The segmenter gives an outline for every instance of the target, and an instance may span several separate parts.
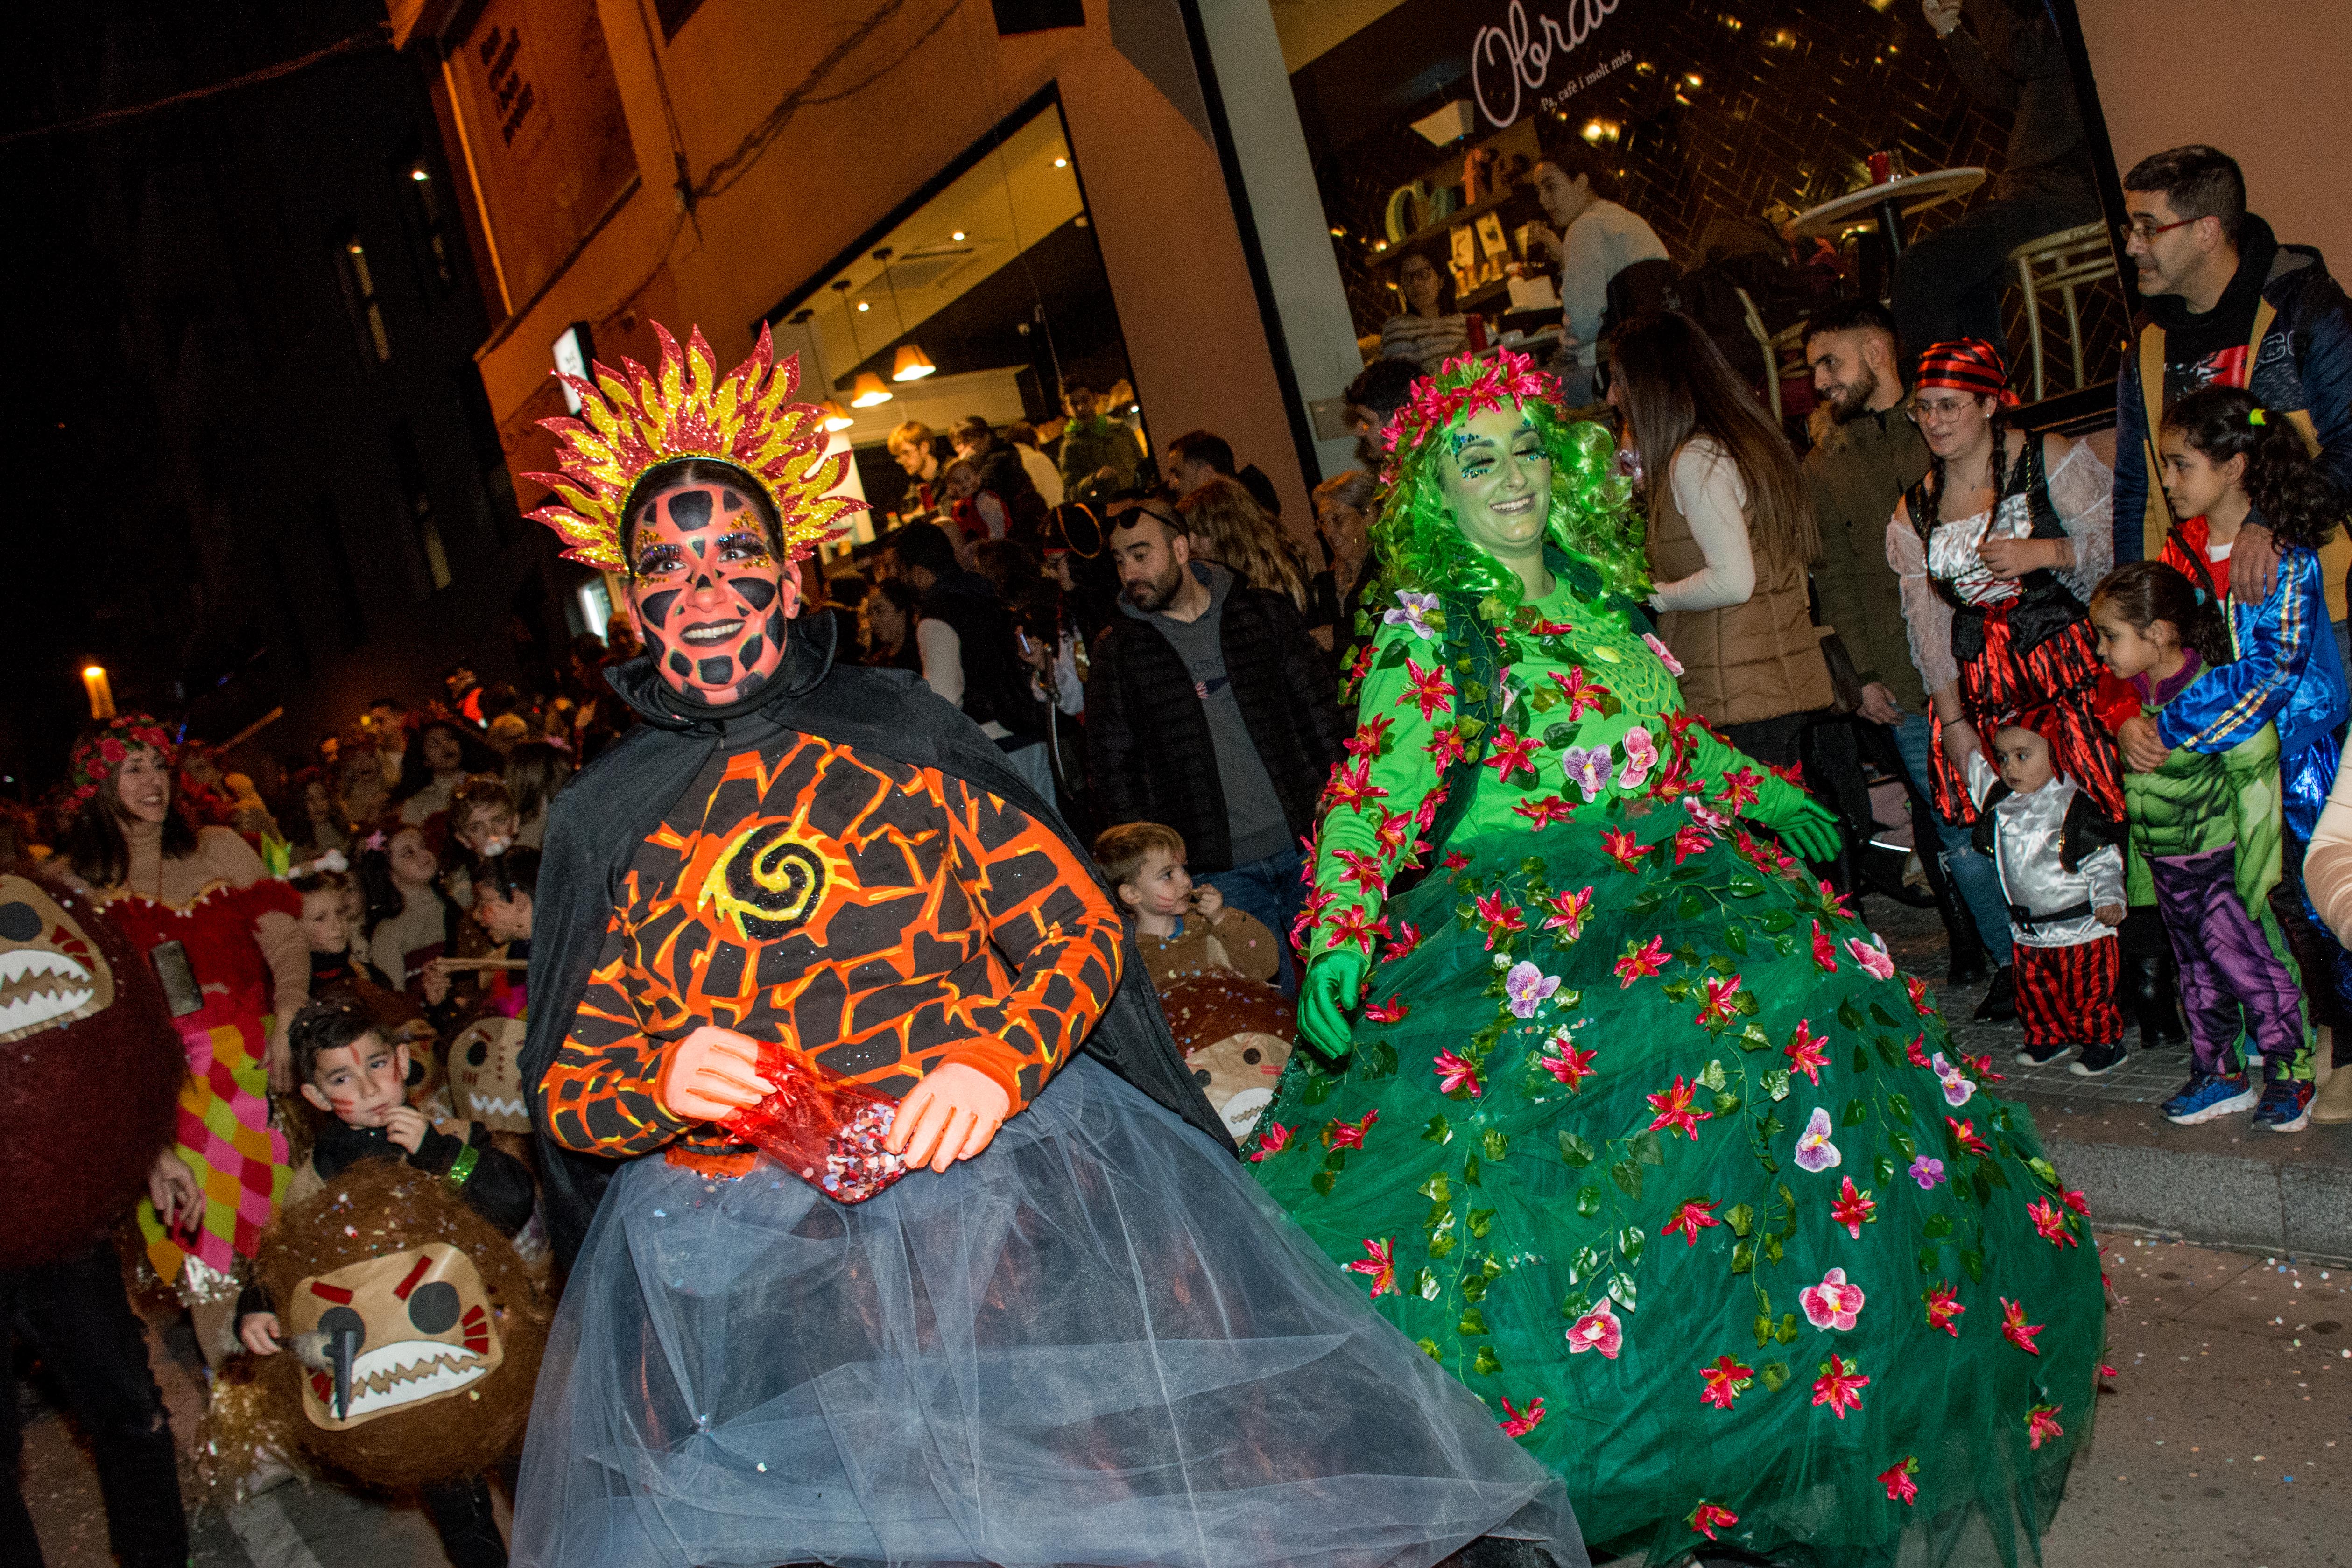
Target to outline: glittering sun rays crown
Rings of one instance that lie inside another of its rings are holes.
[[[1447,427],[1457,416],[1501,407],[1504,403],[1531,400],[1557,401],[1559,388],[1554,379],[1536,370],[1531,358],[1505,349],[1487,361],[1466,354],[1444,362],[1436,375],[1414,381],[1408,401],[1391,418],[1381,436],[1386,457],[1381,482],[1392,485],[1402,462],[1418,450],[1432,434]]]
[[[732,465],[761,485],[776,504],[786,558],[802,559],[823,539],[842,528],[863,503],[830,493],[846,475],[849,455],[824,457],[827,443],[816,406],[791,401],[799,382],[795,357],[774,363],[770,332],[764,324],[751,355],[722,379],[698,327],[683,352],[669,331],[655,323],[662,355],[657,374],[624,357],[626,382],[599,361],[593,368],[596,384],[557,371],[581,401],[583,419],[559,417],[539,422],[557,435],[562,473],[525,475],[552,489],[561,502],[530,513],[564,538],[566,559],[611,570],[627,570],[620,541],[623,510],[632,487],[648,469],[673,459],[701,458]]]

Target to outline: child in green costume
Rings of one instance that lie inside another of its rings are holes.
[[[2010,1563],[2032,1558],[2088,1427],[2105,1312],[2081,1197],[2062,1188],[2023,1109],[1990,1095],[1989,1064],[1959,1058],[1927,990],[1760,827],[1810,859],[1836,847],[1826,811],[1685,716],[1672,670],[1640,609],[1643,557],[1606,433],[1559,417],[1548,382],[1512,353],[1448,365],[1391,423],[1374,636],[1356,668],[1361,724],[1327,794],[1302,940],[1304,1039],[1248,1152],[1262,1182],[1402,1330],[1486,1400],[1505,1430],[1564,1476],[1593,1552],[1665,1563],[1716,1541],[1782,1564]]]
[[[2179,968],[2181,995],[2192,1046],[2193,1072],[2185,1087],[2161,1108],[2168,1121],[2189,1126],[2255,1107],[2262,1097],[2244,1063],[2245,1042],[2251,1040],[2271,1078],[2307,1078],[2311,1042],[2302,1002],[2299,973],[2267,898],[2282,873],[2282,800],[2278,733],[2267,721],[2234,747],[2210,754],[2176,747],[2158,769],[2124,775],[2133,849],[2127,894],[2134,904],[2158,904]],[[2210,654],[2226,663],[2229,646],[2217,607],[2176,570],[2160,562],[2137,562],[2118,570],[2102,582],[2090,607],[2102,660],[2117,678],[2130,683],[2151,719],[2196,681]],[[2271,1124],[2281,1131],[2300,1130],[2301,1116]]]

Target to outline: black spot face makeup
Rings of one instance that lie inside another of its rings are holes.
[[[783,622],[797,609],[798,581],[771,551],[757,512],[739,491],[722,484],[689,484],[670,488],[641,502],[634,521],[631,598],[646,643],[667,682],[682,694],[709,704],[741,700],[763,685],[781,664],[784,643]]]

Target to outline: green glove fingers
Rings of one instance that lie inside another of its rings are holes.
[[[1333,1061],[1344,1060],[1351,1047],[1349,1016],[1358,1005],[1370,959],[1359,952],[1341,950],[1320,954],[1309,963],[1299,992],[1298,1022],[1300,1035],[1322,1055]]]

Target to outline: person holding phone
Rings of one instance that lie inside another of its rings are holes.
[[[271,1124],[269,1093],[291,1088],[284,1024],[308,999],[311,963],[299,923],[302,899],[288,883],[269,876],[255,850],[226,827],[194,827],[173,797],[173,740],[156,719],[132,713],[85,730],[70,755],[68,822],[58,855],[66,874],[104,908],[157,974],[190,1069],[180,1099],[174,1152],[194,1182],[160,1181],[136,1215],[151,1264],[187,1306],[209,1366],[234,1354],[233,1310],[241,1277],[282,1197],[289,1179],[286,1135]]]

